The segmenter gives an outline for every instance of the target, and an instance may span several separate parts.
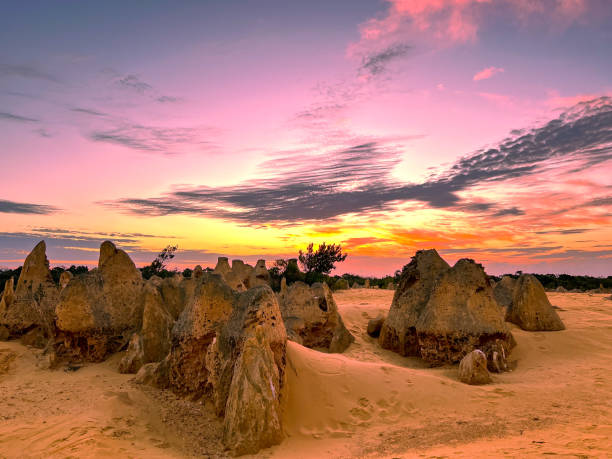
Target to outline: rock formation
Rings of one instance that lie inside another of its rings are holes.
[[[555,291],[561,293],[566,293],[567,291],[568,290],[563,287],[564,286],[560,286],[556,288]]]
[[[503,276],[501,280],[494,286],[494,296],[499,305],[507,309],[511,306],[512,302],[513,295],[514,289],[516,285],[516,280],[509,276]]]
[[[26,258],[14,292],[13,290],[13,279],[8,279],[0,304],[0,324],[7,328],[11,336],[17,337],[32,332],[35,328],[46,340],[53,335],[53,323],[55,316],[55,309],[59,295],[59,290],[53,281],[49,268],[49,263],[46,256],[46,242],[40,241]]]
[[[278,301],[289,339],[310,348],[323,349],[329,352],[342,353],[355,339],[346,328],[339,313],[331,291],[326,284],[316,283],[310,287],[306,284],[298,281],[292,284],[278,294]]]
[[[450,269],[443,273],[437,281],[425,308],[419,317],[416,326],[421,357],[432,364],[457,363],[468,353],[475,349],[479,349],[485,353],[491,369],[498,371],[506,368],[506,358],[515,343],[504,320],[504,313],[493,297],[493,292],[482,266],[469,259],[461,259]]]
[[[377,318],[372,319],[368,322],[367,331],[368,335],[375,338],[379,337],[383,326],[385,321],[385,317],[381,314],[376,317]]]
[[[265,260],[260,259],[255,266],[250,276],[248,284],[250,288],[263,285],[269,285],[270,280],[270,276],[268,271],[266,267]]]
[[[98,268],[87,273],[75,276],[62,291],[57,309],[57,328],[64,340],[64,347],[83,357],[94,361],[104,359],[107,354],[115,352],[124,346],[131,335],[141,325],[144,302],[143,290],[144,286],[141,274],[127,254],[123,250],[117,249],[111,242],[107,241],[101,245]]]
[[[381,346],[407,356],[419,356],[431,364],[456,363],[475,348],[485,352],[490,370],[501,371],[507,368],[506,359],[515,342],[504,320],[504,312],[493,298],[493,291],[483,268],[471,260],[462,259],[452,268],[432,249],[417,252],[409,264],[404,267],[388,316],[382,327],[379,340]]]
[[[565,326],[552,306],[541,284],[534,275],[522,274],[517,281],[513,294],[512,302],[506,313],[506,320],[515,324],[525,330],[532,331],[555,331],[564,330]]]
[[[241,293],[233,291],[218,275],[206,274],[197,286],[193,298],[181,314],[172,331],[172,350],[162,362],[144,365],[137,376],[137,381],[150,383],[158,387],[168,387],[180,394],[196,399],[206,396],[210,398],[218,415],[224,417],[224,442],[236,454],[256,453],[260,449],[279,443],[282,438],[280,400],[284,380],[286,343],[287,337],[277,300],[269,286],[256,287]]]
[[[491,383],[491,378],[487,368],[487,359],[484,353],[479,350],[474,350],[467,354],[460,362],[458,371],[459,379],[462,382],[472,385],[479,385]]]
[[[141,331],[132,335],[126,354],[120,363],[119,370],[123,373],[136,373],[143,364],[162,361],[169,352],[171,344],[171,333],[175,320],[163,298],[162,291],[163,280],[158,286],[153,283],[147,284],[144,290],[144,304]]]
[[[70,271],[63,271],[60,276],[59,282],[60,286],[60,290],[66,287],[70,281],[72,279],[73,275]]]
[[[435,249],[418,251],[412,259],[410,263],[403,268],[399,284],[395,292],[388,316],[381,330],[379,340],[381,347],[395,351],[404,356],[420,356],[420,347],[417,336],[416,325],[421,314],[428,302],[436,280],[451,267],[439,256]]]

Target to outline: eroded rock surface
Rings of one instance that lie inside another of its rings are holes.
[[[469,259],[461,259],[438,279],[427,303],[416,324],[421,357],[432,364],[457,363],[468,353],[475,349],[479,349],[484,352],[492,370],[505,369],[507,357],[514,342],[504,318],[504,312],[494,299],[491,286],[482,266]]]
[[[331,352],[342,353],[355,339],[346,328],[342,320],[330,289],[326,284],[316,283],[310,287],[306,284],[298,281],[292,284],[278,294],[278,298],[283,319],[289,339],[310,348],[323,349]]]
[[[467,354],[460,362],[458,372],[459,380],[467,384],[474,385],[479,385],[491,383],[491,378],[487,366],[487,359],[484,353],[479,350],[474,350]]]
[[[57,309],[57,327],[64,339],[64,347],[89,360],[97,361],[122,348],[135,330],[139,329],[142,322],[144,299],[143,291],[144,285],[141,274],[127,254],[123,250],[117,249],[111,242],[107,241],[101,245],[98,269],[73,277],[62,291]]]
[[[517,281],[515,286],[511,305],[509,307],[506,314],[506,320],[515,324],[525,330],[532,331],[555,331],[564,330],[565,326],[549,301],[545,291],[541,284],[534,275],[522,274]]]
[[[516,280],[509,276],[503,276],[499,282],[495,284],[494,289],[494,296],[499,305],[507,309],[510,308],[513,299],[514,289],[516,285]]]
[[[404,356],[420,356],[420,345],[418,340],[416,327],[418,319],[428,303],[436,280],[451,267],[438,255],[436,249],[418,251],[409,263],[403,269],[398,287],[395,292],[388,316],[381,330],[379,340],[381,347],[392,350]]]
[[[49,263],[46,256],[46,242],[40,241],[26,258],[15,289],[13,291],[13,279],[8,279],[0,304],[0,324],[8,329],[10,336],[17,337],[29,333],[34,329],[38,329],[48,340],[53,334],[53,324],[55,317],[55,310],[59,297],[59,289],[54,283],[49,268]]]

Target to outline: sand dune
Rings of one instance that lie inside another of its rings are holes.
[[[528,332],[512,327],[518,344],[511,356],[517,365],[513,372],[493,375],[494,384],[483,386],[467,386],[457,381],[456,367],[428,368],[422,361],[383,350],[365,332],[368,319],[388,310],[393,291],[359,289],[334,294],[346,325],[357,339],[344,354],[324,354],[290,342],[288,346],[287,389],[283,410],[286,439],[281,445],[261,452],[260,457],[480,457],[501,456],[518,457],[547,455],[601,457],[612,452],[612,303],[603,295],[549,293],[549,297],[568,329],[560,332]],[[154,457],[225,456],[220,441],[220,424],[207,406],[178,399],[171,394],[133,385],[130,375],[120,375],[116,370],[120,354],[101,364],[91,364],[74,371],[50,371],[37,368],[35,351],[14,342],[0,343],[0,457]]]

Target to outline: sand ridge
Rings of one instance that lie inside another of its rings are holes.
[[[515,371],[493,375],[493,385],[469,386],[459,383],[455,366],[430,368],[417,358],[406,358],[382,349],[366,332],[367,321],[388,310],[393,291],[358,289],[333,294],[346,325],[357,340],[342,354],[324,354],[290,342],[287,351],[287,391],[282,404],[286,438],[281,445],[261,452],[257,457],[283,458],[330,457],[516,457],[554,455],[565,457],[604,457],[612,451],[612,326],[612,302],[603,295],[548,293],[568,329],[560,332],[525,332],[513,326],[512,331],[518,343],[510,358],[516,361]],[[220,442],[220,425],[208,406],[176,398],[170,394],[130,383],[132,376],[117,373],[119,354],[100,364],[89,364],[73,372],[42,370],[36,366],[36,352],[15,342],[5,342],[0,345],[0,457],[225,457]],[[3,358],[8,362],[6,371],[1,371]]]

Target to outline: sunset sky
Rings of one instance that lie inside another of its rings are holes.
[[[517,271],[612,276],[612,3],[608,0],[474,0],[146,1],[3,1],[0,26],[0,267],[17,267],[39,239],[45,239],[52,265],[96,264],[100,242],[111,238],[141,265],[167,244],[179,244],[178,266],[213,266],[219,254],[248,261],[293,256],[310,242],[341,243],[350,256],[337,271],[371,275],[394,273],[420,248],[435,248],[451,263],[462,257],[474,258],[493,274]]]

